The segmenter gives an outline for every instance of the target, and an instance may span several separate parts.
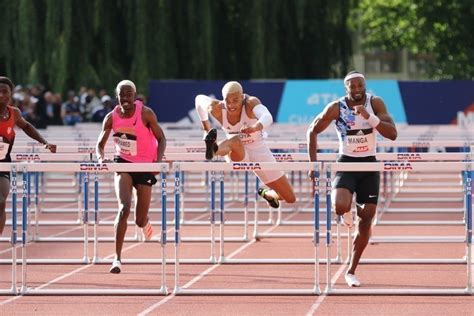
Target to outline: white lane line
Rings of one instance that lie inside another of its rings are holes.
[[[318,298],[315,303],[311,306],[310,310],[306,313],[306,316],[310,316],[314,315],[323,302],[326,297],[327,297],[326,293],[322,293]],[[335,284],[337,280],[343,272],[347,266],[346,265],[342,265],[337,271],[334,275],[331,280],[331,289]]]
[[[95,264],[89,264],[87,265],[72,271],[48,282],[36,288],[37,289],[41,289],[53,284],[77,273],[90,267],[95,266]],[[0,302],[0,306],[2,306],[14,301],[23,297],[25,295],[19,294],[21,295],[15,296],[7,300]],[[143,244],[144,243],[138,242],[136,243],[131,245],[127,247],[122,250],[122,253],[124,253]],[[103,259],[110,259],[114,257],[116,253],[112,253]],[[207,214],[202,214],[194,220],[198,220],[207,216]],[[170,233],[173,229],[174,228],[169,228],[167,232]],[[161,233],[154,235],[157,236],[161,234]],[[111,217],[115,217],[115,215],[111,216]],[[109,217],[105,219],[109,219],[110,217]]]
[[[146,309],[137,315],[142,316],[147,315],[152,312],[159,307],[163,305],[175,297],[176,295],[172,293]],[[206,270],[201,273],[183,286],[183,288],[187,288],[197,282],[209,273],[222,265],[223,264],[219,263],[212,266]],[[230,254],[228,257],[230,259],[232,258],[242,251],[250,246],[255,243],[255,240],[251,240]],[[274,226],[264,231],[264,234],[270,232],[280,226]],[[289,215],[285,220],[288,220],[297,215],[299,211]]]
[[[82,227],[78,227],[80,228],[71,228],[66,231],[51,235],[46,238],[52,237],[56,237],[66,233],[71,232],[77,229],[82,229]],[[53,209],[58,209],[75,205],[78,203],[68,203],[70,204],[66,204],[60,207],[52,208]],[[1,251],[0,250],[0,255],[12,251],[12,247],[11,247]],[[30,244],[29,240],[28,243],[26,244],[27,248]],[[31,227],[31,223],[28,227],[29,228]],[[18,226],[21,227],[21,225]],[[20,241],[19,243],[21,243]]]

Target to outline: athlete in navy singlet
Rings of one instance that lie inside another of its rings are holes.
[[[396,127],[381,98],[366,93],[365,78],[363,74],[354,71],[347,74],[344,80],[346,91],[346,96],[328,104],[325,108],[314,120],[309,127],[307,134],[309,160],[317,161],[317,134],[323,132],[334,120],[339,140],[339,155],[338,162],[376,162],[376,132],[391,140],[395,140],[397,136]],[[361,256],[369,241],[372,221],[375,215],[378,198],[380,177],[378,172],[337,172],[333,183],[332,200],[337,215],[343,216],[346,225],[352,228],[353,222],[351,207],[354,192],[356,196],[356,201],[358,221],[358,231],[353,243],[353,255],[344,279],[349,286],[360,286],[360,282],[355,275],[355,271],[360,260]]]

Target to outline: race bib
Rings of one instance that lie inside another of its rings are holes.
[[[2,160],[6,158],[9,148],[9,143],[0,142],[0,160]]]
[[[113,136],[116,152],[117,153],[124,155],[135,156],[137,155],[137,144],[136,137],[135,135],[125,134],[116,134]]]
[[[347,152],[352,153],[359,153],[368,152],[372,150],[375,143],[374,134],[375,133],[371,133],[364,135],[362,132],[361,135],[347,135],[346,138],[346,144]]]

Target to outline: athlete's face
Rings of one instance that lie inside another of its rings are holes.
[[[129,110],[133,109],[135,98],[135,94],[136,94],[134,90],[131,86],[122,86],[118,95],[118,101],[124,112],[131,111]]]
[[[365,95],[366,89],[365,85],[365,81],[363,78],[357,77],[347,81],[345,85],[346,87],[346,92],[349,99],[357,102],[362,101]]]
[[[2,83],[0,85],[0,104],[1,106],[5,106],[9,104],[11,99],[11,90],[9,85]]]
[[[243,95],[241,92],[234,92],[236,93],[231,93],[227,94],[227,95],[224,101],[225,101],[225,105],[228,111],[230,112],[234,112],[238,111],[242,107]]]

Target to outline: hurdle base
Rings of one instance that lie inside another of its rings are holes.
[[[167,289],[162,287],[159,289],[106,289],[99,289],[101,288],[93,289],[43,289],[31,288],[26,290],[22,295],[38,296],[42,295],[47,296],[51,295],[52,296],[58,295],[65,296],[73,295],[86,296],[90,295],[93,296],[97,295],[120,296],[137,296],[168,295]]]
[[[265,295],[272,296],[278,295],[285,296],[317,296],[321,294],[314,289],[240,289],[242,288],[234,289],[191,289],[175,288],[174,294],[177,296],[195,296],[204,295],[235,296]]]
[[[413,288],[392,288],[394,289],[386,288],[375,289],[355,288],[349,289],[331,289],[325,292],[326,295],[380,295],[409,296],[413,295],[418,296],[423,295],[430,296],[434,296],[438,295],[443,296],[452,295],[461,296],[468,296],[472,295],[467,288],[462,289],[460,288],[433,289]]]

